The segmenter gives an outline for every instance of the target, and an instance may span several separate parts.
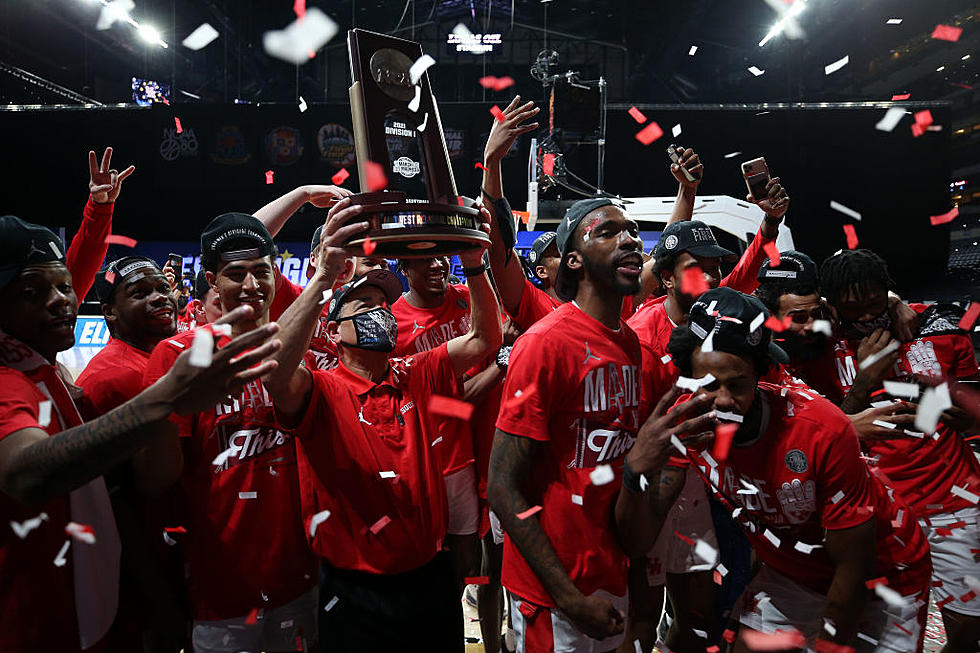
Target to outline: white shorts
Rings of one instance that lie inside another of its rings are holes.
[[[717,543],[707,494],[702,478],[692,469],[687,469],[684,485],[677,499],[669,511],[659,536],[654,545],[647,555],[647,580],[650,587],[666,585],[666,574],[683,574],[710,570],[711,566],[703,559],[695,554],[693,546],[679,537],[675,533],[679,533],[694,542],[701,539],[717,551]]]
[[[827,597],[798,584],[783,574],[764,564],[745,590],[740,605],[741,609],[740,624],[764,633],[796,629],[811,641],[824,632],[823,615]],[[859,637],[854,642],[856,653],[915,653],[918,649],[925,613],[922,602],[913,597],[905,597],[908,605],[899,607],[889,605],[875,596],[866,606],[857,630],[867,638]]]
[[[929,542],[933,566],[933,597],[939,607],[964,615],[980,616],[980,590],[974,590],[963,579],[968,576],[980,581],[980,564],[976,561],[973,551],[980,551],[980,508],[970,507],[951,513],[935,515],[920,519],[920,524]]]
[[[508,591],[510,613],[516,640],[515,653],[601,653],[616,649],[624,638],[626,634],[620,634],[603,640],[596,640],[578,631],[561,611],[529,603]],[[607,599],[625,615],[628,610],[628,596],[617,597],[601,590],[591,595]]]
[[[489,514],[490,530],[492,534],[494,544],[500,545],[504,543],[505,537],[501,522],[494,512],[490,509]]]
[[[248,616],[216,621],[194,621],[192,639],[195,653],[229,653],[269,651],[304,651],[314,649],[318,640],[317,600],[319,589],[315,586],[298,598],[278,608],[261,611],[255,623],[247,624]]]
[[[465,467],[444,477],[446,488],[448,504],[448,520],[447,533],[451,535],[468,535],[478,533],[480,517],[478,493],[477,493],[475,464],[471,463]]]

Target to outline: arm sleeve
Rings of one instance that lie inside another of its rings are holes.
[[[764,244],[775,239],[766,239],[761,235],[761,227],[730,274],[721,281],[720,285],[734,289],[749,295],[759,286],[757,276],[762,264],[767,256],[763,248]]]
[[[111,230],[114,203],[100,204],[93,202],[90,196],[84,208],[82,222],[68,249],[67,256],[67,266],[72,275],[72,281],[79,303],[83,301],[94,282],[96,274],[104,261],[109,246],[105,241]]]
[[[176,359],[183,350],[174,344],[169,339],[164,339],[154,349],[145,369],[143,380],[143,388],[150,386],[166,373],[173,365]],[[178,427],[178,434],[182,437],[189,437],[193,431],[193,415],[183,415],[171,414],[169,420]],[[191,342],[187,339],[186,343]]]
[[[842,423],[838,420],[830,420],[835,430],[834,435],[828,434],[822,438],[822,449],[819,460],[821,475],[824,480],[817,489],[817,506],[821,513],[821,525],[828,530],[846,529],[862,524],[872,517],[875,501],[870,474],[866,465],[861,459],[859,440],[850,422]]]
[[[512,350],[496,427],[505,432],[541,441],[550,441],[549,425],[550,415],[555,410],[556,398],[564,395],[551,381],[552,376],[555,380],[567,378],[559,368],[561,361],[555,357],[548,355],[538,334],[524,334],[518,338]]]

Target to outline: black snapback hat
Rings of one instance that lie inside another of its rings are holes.
[[[352,280],[335,291],[331,297],[328,309],[328,321],[335,321],[339,316],[340,311],[347,297],[351,291],[366,286],[372,286],[380,289],[384,294],[389,305],[394,303],[402,294],[402,285],[397,276],[386,268],[370,270],[364,274]]]
[[[125,282],[135,281],[149,274],[155,274],[163,276],[162,270],[154,260],[143,256],[127,256],[111,262],[97,274],[94,286],[100,302],[104,304],[110,301],[116,289]]]
[[[780,264],[776,266],[771,266],[771,260],[767,258],[763,263],[757,276],[757,280],[761,283],[786,280],[801,283],[810,283],[817,285],[819,278],[817,265],[810,257],[803,253],[795,250],[788,250],[780,253]]]
[[[215,271],[219,262],[224,262],[256,258],[274,254],[276,250],[272,237],[264,224],[252,215],[241,213],[226,213],[217,217],[208,224],[201,236],[202,266],[208,270]]]
[[[46,227],[26,222],[12,215],[0,216],[0,288],[9,284],[27,265],[40,263],[65,262],[65,248],[60,238]]]
[[[559,297],[567,301],[574,297],[577,290],[577,283],[572,272],[565,263],[564,258],[569,250],[569,245],[576,228],[585,216],[595,210],[607,206],[615,206],[623,210],[622,205],[610,198],[603,197],[580,200],[571,205],[557,228],[555,240],[559,253],[562,258],[554,284],[555,290]]]
[[[654,251],[654,257],[659,259],[665,256],[682,252],[687,252],[695,256],[706,258],[719,258],[735,256],[733,252],[720,246],[717,241],[711,227],[700,221],[694,220],[686,220],[669,224],[663,231]]]
[[[532,267],[538,265],[545,251],[554,243],[557,236],[557,232],[545,232],[536,238],[532,244],[527,257],[528,262]]]
[[[771,330],[763,324],[770,314],[760,300],[727,287],[718,287],[702,294],[693,304],[685,327],[704,343],[709,337],[712,350],[736,354],[757,351],[767,351],[770,357],[779,363],[788,363],[788,355],[771,341]]]

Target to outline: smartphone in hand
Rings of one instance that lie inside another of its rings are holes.
[[[756,202],[760,201],[766,197],[766,186],[770,178],[769,170],[764,157],[760,157],[741,164],[742,172],[750,195]]]
[[[171,252],[168,256],[168,263],[175,275],[181,276],[183,269],[183,256]]]
[[[700,175],[693,173],[680,163],[680,157],[677,151],[679,148],[675,144],[671,144],[667,149],[667,153],[671,162],[679,166],[686,179],[690,182],[701,179]]]

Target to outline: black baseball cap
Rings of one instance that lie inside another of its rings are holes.
[[[795,250],[788,250],[780,253],[780,265],[772,266],[768,258],[764,261],[757,276],[757,280],[761,283],[777,281],[790,281],[801,284],[810,284],[817,285],[819,278],[818,268],[816,264],[810,257],[803,253]]]
[[[771,341],[771,330],[763,324],[770,314],[759,299],[727,287],[718,287],[702,294],[695,302],[690,310],[686,328],[703,342],[711,335],[713,350],[736,354],[766,350],[773,360],[784,364],[790,362],[787,354]]]
[[[603,197],[580,200],[571,205],[566,212],[556,231],[555,242],[562,260],[554,284],[555,290],[559,297],[567,301],[574,297],[577,290],[577,281],[571,271],[565,263],[564,259],[569,250],[573,234],[584,217],[594,210],[607,206],[616,206],[625,211],[624,206],[610,198]]]
[[[163,276],[163,272],[155,261],[147,257],[141,256],[127,256],[110,262],[107,266],[98,272],[94,285],[99,301],[104,304],[110,302],[116,289],[125,282],[136,281],[144,276],[152,274]]]
[[[330,300],[328,311],[328,321],[335,321],[338,317],[346,298],[351,291],[366,286],[373,286],[380,289],[384,294],[389,305],[394,303],[402,294],[402,285],[397,276],[389,270],[385,268],[370,270],[364,274],[352,280],[334,292]]]
[[[556,232],[545,232],[536,238],[532,244],[527,257],[528,263],[533,267],[538,265],[545,251],[554,243],[557,236]]]
[[[58,262],[65,262],[65,248],[60,238],[46,227],[26,222],[12,215],[0,216],[0,288],[4,287],[16,278],[24,267],[32,264]]]
[[[216,271],[219,262],[258,258],[275,254],[276,250],[272,237],[264,224],[252,215],[241,213],[226,213],[217,217],[208,224],[201,236],[202,265],[206,270]]]
[[[664,230],[654,250],[654,257],[658,259],[682,252],[687,252],[694,256],[705,258],[719,258],[735,256],[733,252],[720,246],[717,241],[711,227],[700,221],[690,220],[675,222],[668,225]]]
[[[313,234],[311,241],[311,251],[315,250],[319,247],[323,226],[321,223],[316,229]]]
[[[195,280],[193,292],[194,298],[200,301],[204,301],[205,298],[211,287],[211,286],[206,277],[206,272],[203,267],[199,271]]]

